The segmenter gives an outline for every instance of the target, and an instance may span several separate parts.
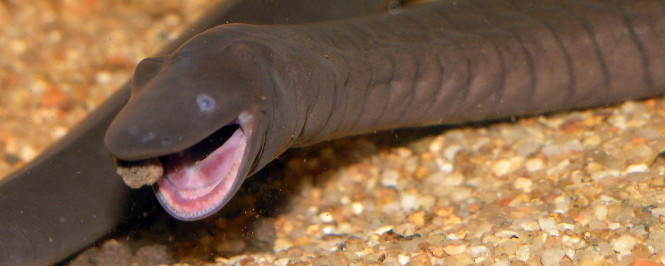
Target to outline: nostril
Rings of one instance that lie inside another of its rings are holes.
[[[152,141],[156,136],[156,133],[152,132],[148,132],[148,133],[144,135],[141,139],[141,142],[144,143]]]
[[[162,145],[167,146],[171,145],[173,141],[171,137],[167,136],[166,136],[162,138],[161,143]]]

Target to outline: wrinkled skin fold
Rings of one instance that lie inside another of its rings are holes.
[[[105,142],[112,154],[123,160],[140,160],[158,157],[171,159],[165,167],[167,173],[153,186],[163,206],[177,219],[194,220],[211,215],[227,203],[245,179],[289,148],[346,136],[393,128],[462,123],[604,105],[659,95],[665,88],[665,2],[654,0],[628,1],[504,1],[470,0],[456,2],[446,1],[418,6],[396,13],[294,26],[263,26],[236,24],[218,26],[194,37],[169,56],[144,60],[136,70],[131,99],[114,120],[106,134]],[[191,147],[205,141],[212,134],[229,125],[237,126],[233,135],[203,160],[177,161],[185,157]]]

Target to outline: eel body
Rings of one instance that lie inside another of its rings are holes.
[[[129,85],[125,85],[108,100],[75,127],[64,137],[23,168],[0,180],[0,265],[45,265],[54,264],[72,255],[112,231],[125,218],[142,215],[139,202],[148,191],[131,192],[115,174],[114,158],[107,150],[103,142],[104,134],[113,118],[130,97]],[[300,23],[366,14],[384,5],[381,0],[368,0],[359,5],[356,0],[318,1],[283,0],[279,1],[247,0],[242,1],[226,0],[217,5],[196,23],[183,33],[181,37],[164,47],[160,54],[169,54],[194,35],[214,26],[229,22],[262,23]]]
[[[200,219],[217,211],[232,197],[244,179],[260,169],[287,149],[341,137],[393,128],[461,123],[603,105],[658,95],[665,89],[665,2],[657,0],[613,1],[594,1],[468,0],[431,3],[389,14],[295,26],[277,26],[234,24],[215,27],[191,39],[171,55],[147,59],[140,63],[136,71],[130,100],[115,119],[106,134],[105,143],[113,155],[122,160],[161,159],[166,173],[154,186],[158,199],[174,217],[184,220]]]

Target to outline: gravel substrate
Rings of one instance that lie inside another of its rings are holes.
[[[196,223],[179,223],[160,213],[144,224],[127,226],[73,260],[72,264],[166,264],[327,265],[435,265],[483,264],[490,265],[662,265],[665,261],[665,159],[658,156],[665,148],[665,101],[660,98],[603,108],[485,124],[397,131],[340,140],[305,149],[292,150],[249,181],[221,214]],[[122,5],[106,0],[90,1],[0,1],[0,78],[4,97],[0,97],[0,176],[22,165],[78,121],[128,78],[137,62],[174,37],[173,33],[204,10],[204,1],[166,1],[157,6],[138,1],[125,1]]]
[[[73,0],[51,1],[18,1],[6,0],[0,2],[0,83],[2,90],[0,105],[0,176],[4,176],[33,158],[46,147],[65,134],[67,130],[83,118],[130,78],[136,64],[142,59],[158,52],[162,46],[177,37],[179,31],[204,13],[206,7],[213,5],[213,1],[186,1],[166,0],[155,6],[149,1]]]

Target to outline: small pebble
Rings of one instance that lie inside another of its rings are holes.
[[[520,246],[516,252],[516,259],[524,262],[528,261],[531,253],[530,254],[530,250],[529,246],[525,246],[527,245],[523,246]]]
[[[444,176],[442,185],[446,186],[447,187],[453,187],[458,186],[464,183],[465,178],[464,175],[458,172],[454,172],[452,173]]]
[[[108,84],[112,79],[111,73],[107,71],[99,71],[101,72],[97,72],[95,76],[95,80],[98,84],[103,85]]]
[[[629,235],[626,234],[622,235],[618,238],[612,241],[612,246],[614,250],[614,251],[618,252],[622,254],[626,254],[631,253],[631,252],[637,243],[637,241],[634,236]]]
[[[446,253],[450,255],[456,255],[466,251],[467,247],[464,245],[448,245],[443,248]]]
[[[515,180],[514,185],[515,188],[521,190],[526,193],[530,193],[532,189],[533,182],[528,178],[520,177]]]
[[[571,204],[571,200],[568,196],[564,195],[555,198],[554,201],[556,209],[555,208],[554,212],[562,214],[566,213],[569,209]]]
[[[353,212],[355,215],[359,215],[363,213],[364,209],[364,205],[362,203],[358,202],[353,202],[352,204],[352,208]]]
[[[541,230],[548,232],[551,235],[558,235],[559,233],[557,227],[557,223],[555,219],[550,217],[546,218],[539,218],[538,220]]]
[[[532,158],[534,159],[530,159],[525,162],[525,166],[528,172],[535,172],[540,170],[544,168],[544,161],[543,163],[542,159],[536,158]]]
[[[657,217],[665,217],[665,207],[660,207],[662,208],[657,208],[651,209],[651,214]]]
[[[538,222],[534,220],[529,220],[522,223],[520,223],[520,226],[523,230],[528,231],[535,231],[541,228]]]
[[[467,248],[467,252],[470,253],[468,254],[474,258],[485,257],[489,255],[490,251],[487,247],[481,245],[479,246],[472,246]]]
[[[649,171],[649,167],[645,164],[635,164],[633,165],[629,165],[625,171],[624,174],[637,173],[647,172]]]
[[[552,265],[550,266],[560,265],[561,261],[565,254],[565,252],[559,248],[554,247],[556,248],[552,248],[544,250],[541,255],[541,261],[543,265],[548,266]]]
[[[495,176],[502,176],[508,173],[513,169],[514,169],[514,166],[512,162],[508,160],[501,160],[492,167],[492,170]]]
[[[377,228],[374,232],[374,234],[379,235],[381,235],[385,233],[393,230],[394,228],[393,226],[387,225],[388,226],[384,226]]]
[[[398,180],[402,177],[401,176],[398,171],[392,170],[385,170],[381,176],[381,183],[384,187],[395,188],[397,187]]]
[[[608,209],[607,206],[600,204],[599,204],[595,206],[594,210],[594,214],[595,218],[601,221],[604,221],[607,217],[608,213]]]
[[[329,212],[323,212],[319,214],[319,220],[324,223],[330,223],[334,222],[334,220],[333,215]]]
[[[459,145],[454,144],[445,148],[444,153],[444,158],[449,161],[454,161],[455,157],[458,152],[462,150],[462,147]]]
[[[405,265],[410,262],[411,258],[408,255],[400,254],[398,256],[398,262],[403,265]]]

